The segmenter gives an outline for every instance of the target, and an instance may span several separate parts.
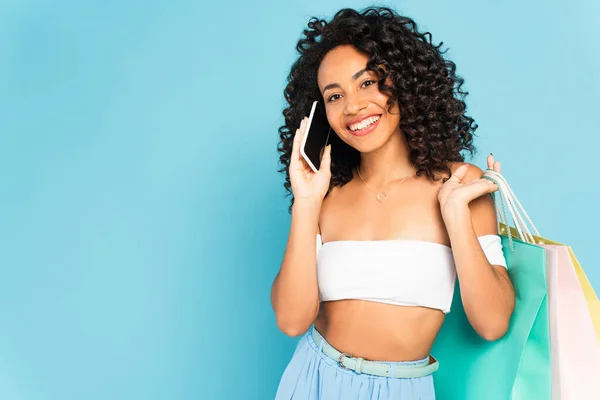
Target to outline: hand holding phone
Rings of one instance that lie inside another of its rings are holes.
[[[293,140],[289,169],[290,182],[295,201],[302,200],[308,200],[312,202],[318,202],[322,200],[329,189],[329,185],[331,176],[330,168],[331,162],[331,149],[329,145],[324,152],[322,148],[317,149],[318,157],[310,150],[304,152],[301,148],[308,149],[307,143],[312,147],[312,142],[308,141],[307,137],[311,116],[304,118],[295,133]],[[311,111],[312,119],[311,123],[312,127],[311,132],[316,136],[315,112],[316,108],[315,103]],[[327,137],[323,143],[327,143],[328,139]],[[323,153],[321,158],[320,156],[321,151]]]
[[[314,172],[318,172],[320,168],[323,152],[328,143],[331,132],[331,128],[328,122],[324,107],[318,101],[314,101],[312,105],[311,110],[306,127],[306,132],[303,138],[301,149],[302,156]]]

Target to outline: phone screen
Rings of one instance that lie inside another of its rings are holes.
[[[320,102],[315,101],[312,106],[311,112],[308,121],[306,134],[305,134],[301,151],[302,155],[314,172],[316,172],[320,169],[321,159],[325,147],[328,143],[331,132],[331,128],[327,120],[327,119],[324,107]]]

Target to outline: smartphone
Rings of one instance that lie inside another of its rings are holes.
[[[327,119],[324,106],[316,100],[312,105],[303,140],[301,146],[301,154],[307,163],[316,174],[320,168],[322,155],[329,141],[331,129]]]

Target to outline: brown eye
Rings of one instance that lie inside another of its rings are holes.
[[[367,80],[362,83],[361,87],[367,87],[372,85],[373,84],[377,83],[377,81],[375,80]],[[330,96],[327,101],[330,102],[334,101],[337,99],[336,96],[340,96],[339,94],[335,94],[331,96]]]
[[[366,86],[371,86],[373,84],[377,82],[374,80],[368,80],[364,82],[363,81],[363,86],[368,83],[370,84],[368,85]]]

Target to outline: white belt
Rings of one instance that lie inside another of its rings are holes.
[[[429,375],[438,370],[439,366],[439,362],[432,356],[430,356],[429,363],[425,364],[407,365],[396,365],[392,362],[389,363],[377,361],[369,361],[362,358],[353,357],[349,354],[340,352],[323,340],[320,334],[312,327],[312,338],[320,348],[323,341],[322,352],[331,359],[336,360],[339,366],[344,369],[376,376],[402,378],[417,378]]]

